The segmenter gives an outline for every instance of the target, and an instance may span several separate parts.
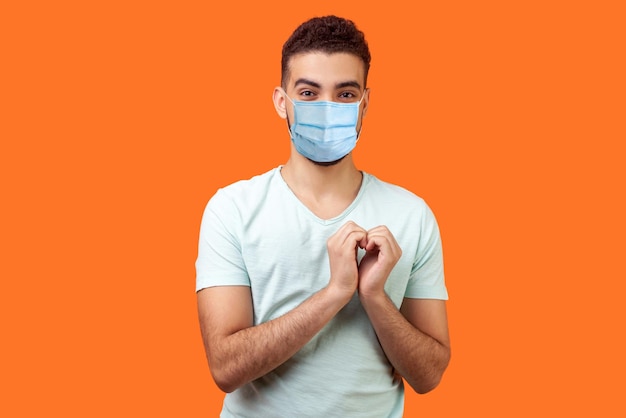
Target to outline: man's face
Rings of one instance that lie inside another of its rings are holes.
[[[331,101],[341,103],[348,103],[357,102],[362,99],[357,126],[357,133],[361,128],[362,118],[366,111],[370,92],[364,88],[365,72],[363,61],[358,57],[348,53],[338,53],[328,54],[321,52],[311,52],[293,56],[290,60],[289,74],[285,83],[285,91],[292,100],[311,101]],[[294,121],[293,104],[288,100],[282,100],[276,107],[282,117],[287,117],[289,121]],[[285,113],[280,112],[279,107],[283,109]]]

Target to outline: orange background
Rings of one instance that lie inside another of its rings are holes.
[[[624,416],[624,291],[625,179],[625,14],[618,1],[479,1],[441,1],[408,6],[409,2],[226,2],[68,2],[4,2],[0,9],[1,72],[0,83],[1,278],[0,417],[217,416],[223,396],[210,379],[198,328],[194,293],[196,245],[202,209],[217,188],[285,163],[289,148],[285,122],[277,117],[271,102],[271,89],[279,83],[281,45],[297,25],[311,16],[333,13],[351,18],[366,33],[372,53],[370,108],[355,156],[358,167],[422,195],[437,214],[444,245],[453,359],[440,387],[426,396],[407,394],[406,416]]]

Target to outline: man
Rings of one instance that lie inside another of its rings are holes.
[[[356,144],[369,103],[369,90],[365,87],[371,57],[363,35],[350,20],[330,16],[312,19],[299,26],[283,47],[281,87],[274,89],[273,100],[279,117],[286,119],[291,139],[291,155],[286,164],[261,175],[220,189],[210,200],[203,217],[196,265],[199,319],[210,369],[217,386],[226,393],[221,417],[402,417],[404,402],[403,378],[417,392],[426,393],[438,384],[449,361],[450,351],[445,302],[447,295],[444,279],[440,238],[435,218],[422,199],[401,188],[381,181],[355,167],[351,153]]]

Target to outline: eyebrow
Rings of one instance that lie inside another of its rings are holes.
[[[307,79],[301,78],[295,81],[294,87],[296,87],[301,84],[304,84],[309,85],[316,88],[321,88],[321,85],[318,83]]]
[[[338,89],[348,87],[354,87],[360,90],[362,86],[356,81],[346,81],[335,84],[335,88]],[[294,87],[303,84],[309,85],[316,88],[321,88],[320,84],[314,81],[305,78],[301,78],[295,81]]]
[[[347,82],[342,82],[337,84],[335,87],[339,89],[339,88],[350,87],[354,87],[360,90],[361,90],[361,86],[360,85],[357,81],[345,81]]]

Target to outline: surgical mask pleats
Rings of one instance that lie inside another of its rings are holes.
[[[294,106],[294,119],[290,128],[290,134],[297,151],[302,155],[316,162],[329,162],[341,159],[355,148],[358,137],[356,127],[358,122],[360,102],[352,103],[339,103],[324,101],[307,102],[303,101],[295,101],[290,99]]]

